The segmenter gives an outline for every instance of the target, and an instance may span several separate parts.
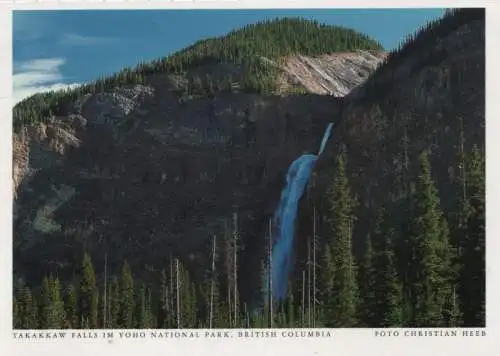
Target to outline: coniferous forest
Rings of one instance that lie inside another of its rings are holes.
[[[336,174],[332,179],[326,197],[330,207],[328,215],[331,220],[330,234],[309,241],[309,257],[301,272],[302,278],[290,281],[289,294],[286,300],[270,303],[270,296],[253,305],[240,304],[235,280],[239,266],[235,252],[238,247],[237,230],[219,240],[213,238],[210,258],[214,262],[207,270],[203,284],[195,283],[181,261],[173,257],[160,271],[155,281],[146,282],[136,279],[126,260],[119,271],[107,270],[105,256],[103,261],[92,261],[87,254],[83,255],[72,282],[62,284],[55,274],[50,274],[34,288],[23,286],[14,292],[14,328],[143,328],[350,327],[408,327],[431,326],[439,327],[484,326],[485,314],[485,235],[484,152],[475,146],[471,151],[462,154],[464,167],[460,181],[467,182],[467,191],[457,202],[460,215],[453,225],[444,219],[426,151],[422,152],[417,163],[418,173],[409,185],[410,192],[404,202],[410,217],[403,231],[382,206],[377,211],[372,235],[366,237],[364,253],[361,259],[354,258],[352,251],[352,230],[357,218],[353,213],[355,205],[345,168],[344,158],[339,156],[335,165]],[[95,272],[95,263],[104,264],[104,274],[98,279]],[[261,273],[264,278],[269,265],[268,259],[263,259]],[[262,296],[267,295],[264,283]]]
[[[463,128],[456,140],[454,186],[446,191],[440,191],[435,172],[439,168],[432,160],[433,142],[420,146],[414,158],[407,155],[407,136],[401,138],[402,172],[388,172],[398,183],[397,189],[382,203],[372,205],[370,219],[361,216],[359,206],[370,202],[361,201],[353,188],[356,178],[349,169],[349,156],[337,151],[327,163],[331,169],[327,185],[321,195],[322,204],[314,205],[304,199],[307,210],[299,214],[298,220],[314,221],[304,235],[301,229],[295,238],[303,242],[303,250],[290,277],[286,300],[276,300],[267,292],[266,277],[270,268],[270,248],[261,259],[261,300],[248,301],[240,296],[240,251],[244,248],[237,225],[233,223],[224,236],[210,236],[206,250],[207,264],[201,278],[189,268],[189,263],[173,255],[166,256],[164,265],[155,266],[151,278],[146,279],[125,260],[119,268],[109,265],[107,252],[97,259],[85,251],[79,256],[71,280],[59,279],[57,269],[45,271],[45,277],[37,283],[15,285],[13,292],[13,327],[17,329],[178,328],[444,327],[485,327],[485,144],[465,144]],[[192,67],[215,62],[231,62],[246,66],[247,80],[243,88],[262,94],[273,94],[274,69],[260,61],[256,55],[274,59],[298,53],[309,55],[358,49],[382,50],[376,41],[348,30],[295,19],[288,19],[248,26],[221,38],[201,41],[171,56],[149,64],[141,64],[134,70],[126,69],[116,75],[70,91],[36,95],[23,101],[14,108],[14,128],[40,121],[49,116],[62,114],[69,103],[88,93],[100,92],[118,85],[145,82],[149,76],[159,72],[182,72]],[[366,94],[375,102],[392,83],[393,67],[441,36],[472,20],[484,18],[484,9],[448,11],[441,19],[428,24],[388,56],[385,62],[365,83]],[[321,228],[316,224],[320,215],[324,217]],[[270,246],[270,236],[266,235],[266,245]],[[361,241],[362,248],[354,248]]]

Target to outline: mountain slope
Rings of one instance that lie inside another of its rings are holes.
[[[341,116],[327,147],[316,166],[315,193],[301,203],[300,234],[307,236],[311,229],[312,199],[316,201],[318,211],[322,213],[317,227],[319,236],[329,236],[332,230],[329,212],[331,204],[328,200],[332,177],[336,176],[335,158],[341,154],[347,160],[347,176],[356,201],[351,228],[356,261],[363,261],[365,240],[376,235],[378,212],[383,208],[390,216],[389,225],[394,236],[397,267],[404,290],[405,303],[411,303],[410,299],[412,285],[408,279],[412,272],[412,262],[422,251],[408,251],[414,227],[418,183],[421,178],[420,157],[425,152],[429,156],[431,176],[438,193],[437,207],[443,214],[446,224],[444,235],[449,235],[453,268],[457,268],[453,289],[459,292],[456,303],[463,303],[463,324],[470,326],[484,326],[484,301],[485,289],[484,230],[480,223],[469,221],[476,240],[471,240],[470,232],[464,232],[464,217],[467,204],[477,205],[475,212],[484,210],[484,181],[479,189],[474,183],[478,176],[484,177],[485,137],[485,17],[483,9],[467,9],[447,14],[418,33],[396,52],[390,54],[384,62],[368,79],[364,84],[356,88],[345,97]],[[307,251],[303,241],[298,250]],[[419,325],[409,320],[407,326]]]
[[[268,221],[276,208],[289,164],[304,152],[316,152],[327,123],[334,122],[333,134],[316,168],[311,186],[301,203],[297,237],[295,275],[291,277],[292,291],[300,291],[299,282],[306,267],[308,237],[312,234],[312,216],[317,216],[319,240],[331,236],[329,189],[336,174],[335,158],[343,153],[347,160],[347,177],[357,200],[352,229],[356,261],[363,258],[362,240],[374,230],[375,210],[384,206],[395,219],[390,222],[403,242],[410,216],[407,203],[413,193],[418,170],[418,158],[424,150],[430,151],[432,175],[439,193],[440,205],[452,231],[457,229],[463,158],[459,152],[470,156],[474,145],[484,149],[484,9],[453,12],[422,30],[399,50],[386,55],[376,42],[336,28],[330,32],[327,27],[290,20],[250,27],[217,40],[202,41],[168,58],[64,94],[40,95],[27,100],[15,108],[16,128],[14,135],[14,183],[17,188],[14,204],[14,273],[35,287],[45,273],[55,270],[64,281],[78,279],[78,263],[84,250],[94,258],[98,277],[102,277],[104,255],[111,274],[117,274],[126,259],[138,280],[155,287],[159,270],[171,263],[170,256],[179,258],[199,285],[202,296],[213,236],[226,243],[237,229],[239,249],[238,289],[241,301],[260,301],[261,263],[265,255]],[[217,268],[226,274],[231,248],[218,245],[224,260]],[[326,47],[313,38],[338,34]],[[399,254],[398,271],[403,271],[408,261]],[[219,286],[224,293],[232,282],[228,276]],[[256,33],[267,41],[252,41]]]
[[[220,38],[201,41],[171,56],[70,91],[37,95],[18,104],[14,109],[14,184],[16,196],[14,207],[16,269],[22,275],[33,274],[32,264],[40,266],[35,271],[42,272],[50,262],[62,272],[71,267],[74,254],[86,248],[96,257],[111,249],[109,265],[119,265],[126,257],[134,268],[143,268],[144,258],[157,265],[170,253],[192,258],[199,266],[205,264],[204,245],[209,234],[224,235],[233,212],[243,217],[240,224],[251,236],[259,231],[258,221],[272,213],[274,203],[279,197],[283,176],[291,160],[305,150],[315,149],[325,123],[340,112],[340,101],[328,96],[311,95],[306,92],[332,92],[340,96],[362,81],[386,54],[371,55],[361,50],[381,50],[377,42],[351,30],[295,19],[283,19],[249,26]],[[309,78],[309,72],[293,68],[305,61],[309,62],[309,71],[323,71],[332,78],[325,83],[324,76]],[[261,86],[269,82],[280,95],[271,95]],[[317,58],[306,57],[329,52]]]

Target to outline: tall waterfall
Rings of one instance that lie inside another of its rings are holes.
[[[272,250],[272,261],[271,270],[273,299],[283,300],[287,297],[288,278],[292,262],[292,258],[295,232],[295,223],[298,210],[298,204],[304,192],[315,164],[325,147],[331,134],[333,124],[330,123],[325,132],[317,155],[311,154],[305,154],[293,161],[288,170],[286,178],[286,184],[282,191],[279,205],[275,211],[273,225],[272,240],[274,243]]]

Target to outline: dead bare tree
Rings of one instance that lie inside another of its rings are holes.
[[[305,324],[305,271],[302,271],[302,305],[301,310],[302,314],[301,316],[302,326],[306,325]]]
[[[104,297],[103,295],[104,300],[104,304],[103,321],[103,328],[107,328],[107,254],[105,254],[104,269]]]
[[[173,281],[174,283],[173,273],[174,269],[173,262],[172,253],[170,256],[170,300],[170,309],[172,314],[173,314],[174,308],[174,293],[173,295],[174,288]],[[173,320],[170,320],[170,323],[173,323]],[[171,316],[170,319],[173,319]]]
[[[224,268],[227,280],[227,290],[228,312],[228,316],[229,326],[231,329],[233,320],[232,315],[233,308],[232,301],[233,282],[232,275],[232,269],[234,265],[232,260],[233,258],[231,238],[231,233],[230,229],[226,220],[224,220],[225,229],[224,246]]]
[[[180,315],[180,300],[179,281],[179,261],[177,257],[176,259],[176,293],[177,299],[176,297],[177,311],[177,328],[180,329],[180,324],[181,320]]]
[[[233,217],[234,221],[234,232],[233,259],[233,263],[234,263],[233,267],[234,289],[234,302],[233,300],[234,308],[234,325],[236,326],[238,322],[238,295],[237,282],[238,284],[237,275],[237,251],[238,229],[238,218],[237,213],[234,213]]]
[[[212,265],[211,286],[210,305],[210,309],[209,328],[211,329],[213,325],[213,310],[214,294],[215,274],[215,263],[216,243],[216,235],[214,235],[213,238],[213,242],[212,261]]]
[[[244,303],[244,311],[246,320],[246,324],[247,328],[250,328],[249,317],[248,311],[247,309],[247,305],[248,304]]]
[[[269,300],[270,322],[270,328],[273,328],[274,313],[273,312],[273,293],[272,262],[272,221],[270,217],[269,222],[269,238],[268,259],[268,269],[269,291]]]
[[[316,301],[317,303],[316,294],[316,246],[317,242],[316,233],[316,209],[313,200],[313,311],[312,309],[313,317],[313,327],[317,326],[316,325]]]
[[[308,244],[307,248],[308,252],[307,271],[308,272],[307,283],[307,294],[308,302],[307,300],[308,305],[307,310],[307,315],[308,325],[310,328],[311,324],[311,271],[311,239],[312,238],[308,237]]]

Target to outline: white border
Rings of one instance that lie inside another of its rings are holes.
[[[407,1],[403,4],[388,0],[374,2],[355,0],[348,1],[316,0],[273,0],[236,1],[232,0],[170,1],[149,0],[125,1],[109,0],[105,2],[69,0],[63,1],[16,1],[0,0],[0,136],[0,165],[1,169],[0,224],[3,228],[0,252],[0,276],[2,296],[0,300],[0,349],[4,355],[63,355],[69,353],[73,356],[82,355],[105,354],[136,355],[141,354],[194,355],[210,353],[216,355],[274,355],[278,354],[297,355],[410,355],[434,354],[439,355],[494,355],[499,353],[500,317],[498,302],[500,298],[499,287],[499,259],[495,254],[500,241],[500,219],[495,219],[496,203],[500,200],[498,187],[493,183],[500,181],[499,167],[494,162],[499,145],[495,138],[499,123],[499,101],[493,98],[497,95],[495,79],[500,78],[498,66],[493,63],[499,63],[500,5],[494,1]],[[12,88],[12,9],[134,9],[267,8],[321,8],[326,7],[346,8],[457,7],[487,7],[487,63],[486,112],[487,130],[486,135],[487,157],[487,249],[487,337],[459,337],[455,338],[437,337],[374,337],[375,329],[335,329],[333,338],[315,338],[311,339],[289,338],[215,339],[211,340],[203,338],[194,340],[172,339],[158,342],[150,338],[121,340],[116,337],[112,343],[102,338],[91,340],[71,339],[28,342],[13,339],[11,323],[12,247],[12,165],[11,108],[10,99]]]

